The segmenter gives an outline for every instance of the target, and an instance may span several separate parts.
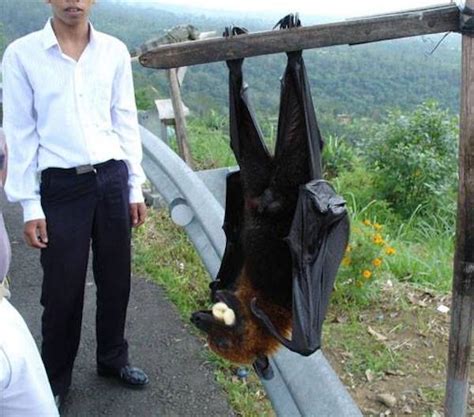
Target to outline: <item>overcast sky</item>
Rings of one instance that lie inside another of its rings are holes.
[[[415,8],[449,3],[449,0],[338,0],[230,0],[127,0],[131,2],[146,4],[156,3],[167,4],[171,4],[175,6],[182,5],[184,12],[189,6],[198,8],[230,11],[251,12],[259,12],[264,14],[266,12],[298,12],[303,15],[335,16],[348,17],[353,17],[411,9]]]

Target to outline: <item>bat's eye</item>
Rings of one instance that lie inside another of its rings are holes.
[[[232,343],[226,338],[218,338],[212,342],[214,343],[214,344],[216,348],[224,350],[227,350],[231,348],[232,347]]]

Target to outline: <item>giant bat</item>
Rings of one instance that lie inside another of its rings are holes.
[[[228,175],[224,227],[227,240],[225,251],[217,278],[211,285],[212,309],[193,313],[191,320],[197,327],[207,333],[209,347],[223,357],[238,363],[253,363],[257,371],[264,377],[272,377],[268,356],[274,353],[281,344],[303,355],[308,355],[320,348],[322,326],[336,274],[348,241],[349,224],[344,201],[322,177],[321,154],[323,143],[317,122],[301,50],[287,53],[288,61],[282,80],[277,138],[273,157],[268,151],[249,101],[242,71],[243,59],[227,61],[229,71],[230,127],[231,146],[241,170]],[[290,14],[278,23],[282,29],[299,25],[299,20]],[[245,31],[236,27],[226,30],[225,36],[239,35]]]

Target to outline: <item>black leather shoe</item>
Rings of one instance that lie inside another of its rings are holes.
[[[54,398],[55,404],[60,414],[63,410],[65,399],[65,395],[63,395],[57,394],[59,395],[55,395]]]
[[[98,366],[97,371],[99,376],[106,377],[111,377],[118,380],[125,385],[129,387],[136,388],[141,388],[149,383],[149,379],[145,372],[138,368],[127,365],[123,367],[118,369],[103,367],[105,366]]]

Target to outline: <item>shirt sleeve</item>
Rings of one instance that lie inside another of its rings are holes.
[[[129,172],[130,203],[136,203],[144,201],[143,195],[141,187],[146,178],[141,166],[142,152],[141,141],[139,131],[136,106],[134,92],[133,80],[130,56],[125,45],[121,45],[122,51],[119,65],[116,70],[112,92],[112,100],[111,111],[112,125],[115,132],[119,137],[121,147],[126,156],[125,162],[126,162]]]
[[[3,82],[3,124],[8,150],[8,172],[4,190],[9,200],[13,202],[20,202],[23,208],[24,221],[46,218],[41,206],[39,190],[39,181],[37,173],[39,138],[36,129],[36,116],[34,108],[34,93],[24,69],[11,46],[5,51],[2,62]]]

